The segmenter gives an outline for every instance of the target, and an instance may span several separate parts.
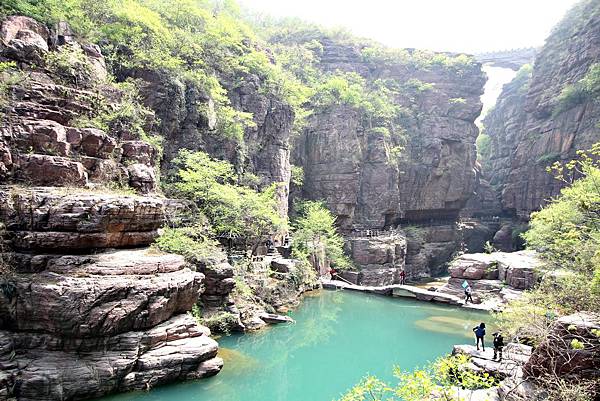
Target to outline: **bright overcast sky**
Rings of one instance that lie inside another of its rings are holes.
[[[241,4],[252,10],[278,17],[285,16],[294,16],[329,27],[346,27],[359,36],[371,38],[393,47],[409,47],[442,51],[467,52],[471,53],[542,45],[551,29],[577,0],[360,0],[239,0]]]

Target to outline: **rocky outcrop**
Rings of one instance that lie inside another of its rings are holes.
[[[59,72],[47,68],[41,61],[50,53],[58,50],[55,46],[49,47],[50,35],[46,27],[27,17],[15,16],[4,20],[0,29],[0,60],[14,61],[21,66],[20,77],[14,85],[8,88],[10,103],[0,126],[0,183],[19,183],[27,185],[52,185],[82,187],[91,187],[103,185],[129,186],[143,193],[155,191],[158,178],[153,170],[158,152],[155,148],[128,132],[108,132],[85,126],[80,117],[93,114],[101,101],[113,102],[114,90],[103,84],[106,75],[103,58],[96,47],[71,43],[63,45],[81,51],[90,67],[85,80],[76,84],[65,81]],[[38,64],[45,68],[34,68]]]
[[[183,149],[206,151],[214,157],[230,161],[241,175],[243,172],[255,174],[259,179],[258,185],[263,188],[273,183],[279,183],[278,191],[280,211],[283,215],[287,215],[290,172],[290,138],[294,114],[290,106],[277,98],[264,93],[265,82],[257,76],[251,74],[232,77],[221,77],[220,82],[227,90],[232,105],[236,110],[251,114],[253,124],[245,128],[242,142],[223,136],[217,123],[215,105],[212,99],[194,81],[183,81],[171,75],[149,70],[124,71],[123,75],[139,79],[145,104],[155,112],[160,121],[160,129],[165,141],[163,161],[163,170],[168,170],[172,159]]]
[[[533,288],[541,276],[542,262],[534,251],[521,251],[517,252],[496,252],[488,253],[462,254],[452,261],[448,268],[450,276],[447,284],[437,290],[440,292],[460,296],[464,294],[463,282],[467,282],[473,290],[473,298],[475,303],[486,309],[499,309],[506,303],[520,296],[521,291]]]
[[[132,250],[128,249],[87,255],[20,253],[10,255],[10,265],[16,273],[2,277],[0,296],[0,337],[4,338],[0,358],[3,368],[0,391],[4,388],[7,396],[23,400],[74,399],[94,397],[117,391],[144,389],[171,381],[209,376],[218,373],[223,361],[216,357],[218,346],[207,329],[200,327],[186,312],[192,308],[201,293],[204,276],[179,256],[153,253],[146,249]]]
[[[600,330],[600,315],[592,313],[579,312],[575,314],[562,317],[555,322],[544,342],[537,347],[528,362],[524,367],[525,377],[534,380],[545,375],[556,375],[566,380],[572,380],[591,379],[596,380],[600,379]]]
[[[492,150],[486,171],[491,184],[497,186],[501,194],[502,206],[505,211],[524,219],[528,219],[530,212],[537,210],[553,196],[557,195],[564,184],[553,178],[552,174],[547,173],[546,168],[555,161],[566,161],[575,158],[577,150],[586,149],[599,140],[597,126],[600,119],[600,107],[594,96],[584,96],[568,104],[561,104],[560,95],[565,88],[576,83],[584,77],[593,64],[600,62],[600,6],[596,1],[584,0],[574,7],[553,31],[537,55],[529,84],[521,75],[505,87],[496,107],[484,121],[486,132],[492,138]]]
[[[354,284],[370,286],[383,286],[398,283],[399,277],[399,271],[404,268],[406,252],[406,238],[400,234],[395,232],[382,232],[375,236],[359,235],[345,238],[345,244],[346,252],[350,257],[357,267],[357,270],[351,270],[340,272],[341,277]]]
[[[10,102],[0,126],[0,216],[2,227],[0,234],[0,398],[23,400],[68,400],[98,397],[117,391],[144,390],[163,383],[212,376],[220,371],[223,361],[216,356],[218,347],[207,328],[199,325],[188,313],[204,290],[202,268],[175,255],[161,253],[149,247],[163,225],[186,206],[180,202],[146,194],[156,189],[155,165],[158,149],[126,132],[110,132],[83,126],[80,118],[92,111],[99,101],[118,102],[118,93],[101,86],[104,64],[98,49],[90,45],[81,46],[67,37],[65,27],[54,35],[33,20],[22,17],[10,17],[2,22],[0,60],[11,60],[18,64],[22,80],[9,89]],[[70,82],[41,62],[46,55],[56,50],[57,44],[81,50],[92,66],[86,82]]]
[[[333,106],[314,110],[305,130],[295,145],[293,159],[295,165],[303,166],[305,175],[302,197],[313,199],[323,199],[337,216],[340,227],[349,231],[356,228],[380,228],[397,225],[400,220],[418,221],[431,219],[454,219],[471,195],[475,181],[475,141],[478,131],[473,122],[481,110],[480,96],[485,79],[479,65],[474,63],[459,74],[454,70],[435,65],[421,68],[407,65],[400,59],[374,66],[365,61],[360,46],[342,43],[325,36],[319,39],[324,48],[318,67],[326,72],[338,70],[359,73],[368,81],[380,79],[393,81],[400,87],[414,81],[424,84],[426,89],[408,89],[399,92],[394,102],[412,112],[406,123],[408,143],[400,158],[391,149],[394,145],[383,132],[363,128],[358,111],[346,105]]]

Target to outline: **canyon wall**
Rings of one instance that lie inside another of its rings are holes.
[[[344,105],[314,110],[294,149],[293,163],[304,167],[305,179],[302,195],[310,199],[323,199],[336,215],[342,231],[358,228],[383,228],[397,225],[402,221],[419,221],[433,219],[455,220],[473,191],[475,180],[475,139],[479,133],[474,123],[481,110],[480,97],[485,79],[478,63],[473,62],[459,69],[435,64],[424,66],[407,65],[405,60],[393,59],[374,63],[366,60],[363,53],[365,45],[338,42],[325,36],[319,40],[324,49],[317,67],[326,72],[338,71],[357,72],[369,82],[385,80],[405,89],[397,92],[394,102],[407,110],[406,129],[408,139],[405,148],[399,155],[392,152],[393,144],[385,134],[378,131],[365,129],[360,123],[357,111]]]
[[[167,220],[177,215],[184,204],[153,193],[157,187],[157,148],[130,132],[88,128],[80,119],[104,101],[116,107],[122,94],[105,81],[104,59],[97,47],[74,42],[57,44],[46,27],[27,17],[10,17],[3,21],[1,30],[0,61],[14,63],[15,69],[1,78],[14,82],[5,94],[10,100],[3,109],[0,142],[0,318],[0,399],[39,400],[98,397],[115,391],[144,390],[163,383],[214,375],[220,371],[223,361],[216,356],[218,347],[207,328],[198,325],[188,312],[203,292],[204,274],[198,271],[203,269],[177,255],[161,253],[149,246]],[[42,64],[42,58],[62,51],[81,55],[83,75],[70,75]]]
[[[600,120],[600,108],[595,90],[566,98],[565,91],[576,88],[579,81],[585,77],[600,60],[600,3],[586,0],[575,6],[555,28],[536,57],[530,79],[525,73],[518,75],[512,83],[506,85],[496,107],[484,120],[486,132],[491,137],[491,147],[488,158],[484,162],[485,175],[497,189],[505,213],[527,220],[530,213],[538,209],[559,192],[563,184],[546,171],[547,167],[556,161],[564,162],[575,158],[577,150],[587,149],[600,139],[598,124]]]

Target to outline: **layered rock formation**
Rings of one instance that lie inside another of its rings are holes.
[[[358,271],[349,271],[341,272],[341,276],[348,281],[354,284],[370,286],[381,286],[393,284],[399,282],[399,271],[404,268],[405,264],[406,250],[406,239],[402,234],[395,232],[382,232],[377,235],[366,234],[361,236],[359,232],[355,236],[346,238],[346,252],[359,267]]]
[[[317,67],[325,71],[357,72],[369,81],[379,79],[393,81],[400,87],[420,82],[420,87],[397,92],[396,104],[412,111],[407,125],[408,145],[400,158],[391,151],[393,145],[384,133],[366,129],[361,125],[359,113],[350,107],[343,105],[314,110],[305,130],[294,149],[294,164],[303,166],[305,175],[302,196],[312,199],[323,199],[335,214],[342,229],[351,230],[357,227],[378,228],[397,225],[400,220],[454,219],[471,195],[475,181],[475,141],[478,131],[473,122],[481,110],[480,97],[485,79],[479,65],[474,63],[461,72],[435,64],[425,67],[407,66],[401,59],[371,64],[364,60],[361,46],[325,37],[318,39],[324,48]]]
[[[517,77],[516,81],[506,86],[498,102],[498,107],[485,119],[486,133],[493,139],[488,171],[492,184],[499,186],[503,210],[526,220],[531,212],[537,210],[549,199],[559,193],[562,184],[546,172],[546,167],[556,161],[566,161],[575,157],[577,150],[586,149],[599,140],[597,125],[600,120],[600,108],[592,95],[584,97],[568,105],[560,104],[560,95],[565,88],[576,83],[584,77],[592,65],[600,61],[600,7],[596,1],[587,0],[577,4],[553,31],[536,57],[531,79],[528,85],[523,76]]]
[[[229,160],[240,174],[245,172],[258,175],[260,188],[277,182],[280,210],[283,216],[287,214],[290,176],[290,138],[294,114],[290,106],[276,97],[264,93],[265,82],[258,76],[249,74],[233,77],[220,77],[221,84],[227,89],[231,104],[236,110],[251,114],[253,124],[245,128],[242,143],[227,138],[217,133],[215,104],[208,94],[193,81],[183,81],[171,75],[149,70],[123,71],[123,76],[139,79],[144,103],[154,111],[159,119],[161,135],[165,138],[164,156],[162,165],[164,171],[168,171],[171,161],[181,149],[206,151],[214,157]]]
[[[448,268],[450,276],[447,284],[437,290],[441,292],[459,296],[464,294],[463,282],[467,282],[473,290],[474,302],[486,309],[499,309],[503,304],[520,296],[521,291],[533,288],[541,276],[542,262],[534,251],[520,251],[518,252],[500,252],[465,254],[461,255],[451,262]]]
[[[116,185],[130,186],[143,192],[150,192],[156,189],[157,179],[154,168],[156,162],[157,149],[128,132],[105,132],[99,129],[82,127],[79,118],[94,111],[101,99],[109,99],[111,88],[101,86],[107,71],[101,71],[104,61],[97,48],[73,43],[65,45],[70,51],[83,53],[91,69],[85,77],[91,82],[97,82],[100,86],[94,89],[85,84],[71,85],[45,68],[39,68],[41,57],[48,53],[49,31],[34,20],[24,17],[10,17],[2,23],[2,59],[19,62],[24,69],[14,75],[15,84],[9,88],[10,104],[0,129],[0,183],[17,182],[29,185],[52,185],[86,187],[112,182]]]
[[[148,247],[158,234],[158,230],[181,204],[149,193],[156,188],[155,164],[157,151],[154,147],[126,132],[104,132],[98,129],[73,126],[76,120],[104,96],[102,89],[93,91],[63,82],[55,72],[41,66],[40,61],[56,48],[47,29],[29,18],[13,17],[2,22],[0,58],[18,63],[22,77],[9,91],[10,102],[3,119],[0,147],[0,220],[3,224],[0,241],[0,367],[0,398],[27,400],[81,399],[101,396],[112,392],[147,388],[172,381],[205,377],[218,373],[223,363],[216,355],[218,346],[206,328],[198,325],[188,313],[203,291],[204,274],[180,256],[160,253]],[[75,43],[64,45],[96,60],[92,64],[100,69],[102,57]],[[102,74],[95,70],[89,80],[101,80]],[[131,194],[134,188],[141,195]]]

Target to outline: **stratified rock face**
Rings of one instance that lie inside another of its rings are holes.
[[[187,314],[202,293],[204,276],[180,256],[160,253],[147,248],[108,250],[91,254],[68,254],[69,250],[83,251],[98,250],[116,246],[122,247],[148,245],[157,234],[155,229],[163,223],[168,201],[156,198],[85,193],[65,194],[62,190],[11,188],[2,192],[1,215],[8,231],[6,244],[16,251],[2,254],[13,272],[3,276],[0,285],[0,337],[6,340],[0,352],[0,362],[4,368],[0,382],[0,393],[21,400],[79,399],[99,396],[112,392],[147,388],[171,381],[209,376],[218,373],[223,362],[216,356],[218,347],[207,329],[200,326]]]
[[[0,183],[19,183],[27,185],[47,185],[85,187],[113,184],[128,185],[142,193],[153,192],[156,188],[157,179],[154,170],[158,152],[154,147],[124,132],[106,132],[93,128],[76,128],[77,120],[93,111],[101,100],[107,100],[111,95],[110,90],[101,86],[106,74],[103,57],[96,46],[71,43],[67,45],[81,50],[91,69],[89,79],[99,86],[95,89],[65,83],[41,68],[34,68],[47,54],[59,50],[48,46],[50,35],[46,27],[27,17],[15,16],[4,19],[0,29],[0,60],[14,61],[26,71],[17,84],[8,90],[12,99],[0,125]]]
[[[345,238],[345,245],[347,253],[359,269],[355,271],[342,272],[341,276],[354,284],[370,286],[383,286],[398,283],[399,278],[398,274],[400,270],[404,268],[406,252],[406,238],[398,233],[382,232],[378,235],[372,236],[363,236],[359,235],[352,237]]]
[[[357,227],[380,228],[396,224],[399,219],[419,220],[433,218],[455,218],[473,191],[475,180],[475,141],[478,131],[473,122],[481,110],[480,96],[485,79],[478,63],[461,74],[436,66],[421,69],[408,67],[400,62],[375,67],[365,62],[358,47],[322,38],[324,50],[318,67],[326,71],[358,72],[367,80],[383,79],[392,81],[401,87],[411,80],[434,85],[416,93],[408,91],[397,96],[396,104],[415,111],[407,124],[408,144],[400,158],[391,151],[392,145],[382,132],[362,128],[359,113],[347,106],[332,106],[323,110],[315,110],[294,149],[294,164],[303,166],[305,175],[302,197],[313,199],[323,199],[335,214],[342,229],[349,230]]]
[[[147,245],[151,243],[157,235],[157,229],[165,223],[166,207],[164,199],[155,197],[125,196],[106,193],[70,193],[65,190],[57,190],[50,187],[5,187],[0,189],[0,216],[9,232],[8,239],[15,250],[45,250],[58,251],[72,249],[104,248],[111,247],[115,248]]]
[[[592,98],[583,99],[572,107],[559,113],[557,111],[557,100],[563,89],[583,78],[592,64],[600,62],[600,5],[597,1],[585,0],[578,4],[554,30],[536,58],[530,83],[525,98],[514,83],[508,85],[499,100],[499,106],[486,120],[486,131],[493,139],[494,146],[490,170],[490,182],[502,188],[502,205],[505,210],[526,219],[532,211],[537,210],[560,191],[561,183],[545,170],[553,161],[566,161],[574,158],[578,149],[586,149],[599,140],[597,125],[600,120],[600,104]]]
[[[500,193],[507,182],[507,178],[510,172],[515,151],[519,143],[525,136],[525,127],[527,116],[525,109],[526,98],[531,78],[531,69],[525,67],[516,78],[504,86],[495,106],[486,116],[483,121],[485,132],[490,138],[490,144],[489,157],[484,160],[483,173],[486,180]]]
[[[290,173],[290,149],[289,140],[295,113],[289,105],[274,97],[263,93],[265,82],[255,75],[237,76],[235,84],[224,78],[221,83],[228,91],[232,106],[237,110],[251,114],[254,125],[244,130],[243,148],[233,140],[222,137],[217,132],[215,106],[211,98],[192,81],[182,82],[171,76],[154,71],[136,71],[128,71],[129,76],[143,80],[142,93],[146,105],[155,111],[161,122],[161,129],[165,142],[163,166],[167,169],[171,160],[183,149],[206,151],[214,157],[230,161],[239,172],[249,172],[258,176],[262,187],[279,182],[278,192],[281,215],[287,214]]]
[[[0,60],[14,60],[27,74],[27,81],[10,89],[12,101],[0,125],[0,246],[2,267],[0,281],[0,399],[33,400],[69,400],[99,397],[116,391],[143,390],[164,383],[213,375],[220,371],[223,361],[216,356],[218,347],[207,328],[198,325],[188,312],[201,296],[205,276],[180,256],[160,253],[148,246],[158,234],[158,229],[182,206],[181,202],[153,196],[123,195],[111,190],[111,185],[130,185],[141,193],[153,192],[157,182],[154,171],[157,149],[123,132],[107,132],[92,128],[75,128],[73,122],[90,110],[101,94],[55,82],[52,74],[29,69],[39,64],[44,54],[56,50],[48,44],[50,35],[47,29],[29,18],[11,17],[1,23]],[[80,47],[90,60],[95,79],[100,80],[106,73],[101,55],[93,45]],[[80,46],[71,41],[69,46]]]
[[[600,376],[600,338],[597,333],[600,328],[600,315],[580,312],[575,314],[562,317],[556,321],[545,341],[535,349],[529,361],[524,367],[525,377],[534,381],[538,377],[549,374],[558,376],[568,381],[586,379],[598,380]],[[576,340],[580,346],[574,346]]]

